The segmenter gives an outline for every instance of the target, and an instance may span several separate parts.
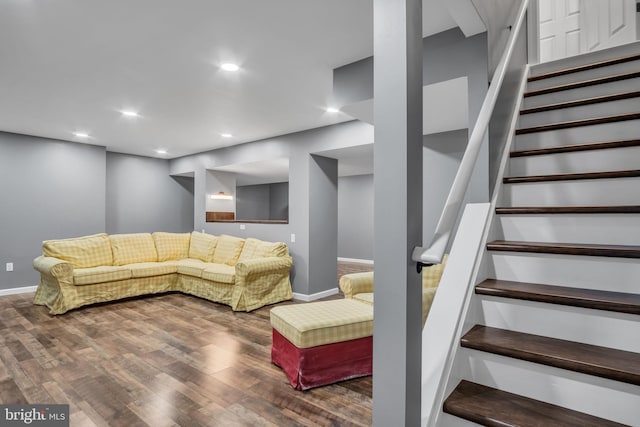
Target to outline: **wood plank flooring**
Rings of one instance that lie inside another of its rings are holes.
[[[60,316],[50,316],[45,307],[33,305],[33,293],[0,297],[0,403],[66,403],[70,405],[71,426],[365,426],[371,424],[372,377],[365,377],[302,392],[292,389],[283,372],[270,361],[271,332],[268,306],[249,313],[232,312],[229,307],[182,294],[166,294],[85,307]],[[347,267],[339,269],[342,275]]]

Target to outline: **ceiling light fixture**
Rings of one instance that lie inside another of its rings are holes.
[[[333,107],[330,107],[326,108],[326,110],[328,113],[337,113],[341,111],[337,108]]]
[[[239,70],[239,66],[235,64],[231,63],[223,63],[221,66],[222,69],[226,71],[234,72]]]
[[[158,154],[167,154],[167,150],[163,149],[157,149],[154,151]]]
[[[137,112],[129,110],[125,110],[121,111],[121,114],[128,117],[139,117],[139,115]]]
[[[89,136],[90,135],[84,132],[74,132],[73,135],[79,138],[88,138]]]
[[[211,194],[210,197],[211,199],[222,200],[233,200],[233,195],[227,194],[226,194],[222,191],[216,194]]]
[[[229,133],[223,133],[219,135],[223,136],[221,137],[227,138],[231,138],[233,135]]]

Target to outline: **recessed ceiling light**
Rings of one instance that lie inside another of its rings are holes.
[[[122,109],[121,114],[128,117],[139,117],[139,114],[135,111],[127,110],[123,110]]]
[[[165,149],[157,149],[154,151],[158,154],[167,154],[167,150]]]
[[[79,138],[88,138],[89,136],[90,135],[84,132],[74,132],[73,135]]]
[[[330,113],[337,113],[341,111],[337,108],[333,107],[329,107],[325,109],[327,110],[326,111]]]
[[[231,63],[223,63],[221,66],[222,69],[226,71],[229,71],[234,72],[239,70],[239,66],[235,64]]]
[[[229,133],[222,133],[221,136],[225,138],[231,138],[233,135]]]

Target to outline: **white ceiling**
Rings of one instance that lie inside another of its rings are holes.
[[[47,1],[25,0],[0,0],[0,130],[105,146],[111,151],[157,157],[154,149],[166,149],[170,158],[350,120],[348,115],[325,113],[324,108],[332,104],[332,69],[369,56],[372,52],[372,0],[182,0],[65,0]],[[442,0],[423,0],[424,36],[456,26]],[[235,75],[219,69],[222,62],[237,62],[241,68]],[[119,113],[125,109],[137,110],[141,117],[128,119]],[[72,134],[77,131],[89,132],[90,138],[84,141]],[[222,138],[220,133],[233,133],[233,138]]]

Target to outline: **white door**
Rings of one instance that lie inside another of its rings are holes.
[[[540,62],[545,62],[563,58],[579,54],[581,37],[580,32],[580,0],[539,0],[539,16],[540,26],[539,30],[540,40]]]
[[[585,29],[581,34],[581,40],[582,52],[588,52],[607,48],[636,41],[636,0],[581,0],[581,5],[583,13],[581,15],[581,27]]]
[[[538,0],[539,9],[540,63],[632,42],[636,40],[636,23],[635,0]]]

